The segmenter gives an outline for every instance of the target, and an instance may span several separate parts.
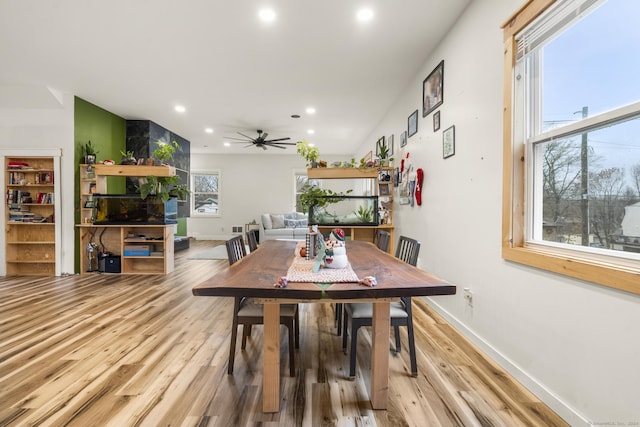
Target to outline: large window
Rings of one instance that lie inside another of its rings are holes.
[[[192,186],[192,216],[217,216],[221,214],[220,193],[220,171],[208,171],[204,172],[191,172]]]
[[[640,3],[621,0],[534,0],[517,13],[505,28],[505,154],[503,253],[505,258],[622,289],[640,293],[640,87],[637,82],[640,71],[640,31],[635,20],[640,14]]]

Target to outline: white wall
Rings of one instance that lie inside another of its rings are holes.
[[[292,149],[290,154],[251,153],[251,149],[247,147],[247,154],[231,154],[227,155],[199,154],[191,157],[191,172],[221,170],[221,193],[222,213],[221,217],[189,218],[187,224],[188,235],[202,240],[228,239],[233,236],[231,226],[243,226],[252,220],[259,221],[261,213],[287,213],[295,210],[294,185],[294,171],[305,171],[305,160]],[[339,160],[349,161],[350,157],[338,158],[333,156],[320,156],[330,163]]]
[[[459,286],[456,296],[434,297],[429,301],[470,338],[574,426],[592,423],[640,421],[640,338],[640,300],[638,296],[504,261],[501,256],[502,120],[503,50],[501,25],[521,4],[522,0],[475,0],[415,77],[376,130],[355,155],[368,151],[379,136],[394,133],[397,142],[411,111],[420,108],[418,133],[410,138],[406,147],[414,166],[424,168],[423,206],[396,206],[396,235],[407,235],[423,242],[419,265]],[[441,130],[433,133],[432,114],[423,119],[421,114],[422,80],[444,58],[444,102],[441,108]],[[456,152],[453,157],[442,159],[442,130],[455,124]],[[461,290],[468,286],[474,293],[474,307],[467,307]]]
[[[61,273],[74,273],[74,200],[73,196],[75,164],[74,159],[74,96],[70,94],[56,94],[58,102],[57,107],[45,108],[0,108],[0,149],[61,149],[61,176],[57,178],[61,184],[61,188],[70,188],[71,192],[65,192],[61,200],[61,218],[56,218],[61,224],[61,256],[60,265]],[[4,243],[0,252],[0,265],[5,265]]]

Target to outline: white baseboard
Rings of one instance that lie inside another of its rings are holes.
[[[476,333],[436,302],[433,298],[425,297],[425,301],[454,327],[489,357],[547,405],[561,417],[572,426],[584,426],[586,427],[594,425],[583,416],[556,395],[543,384],[529,374]]]

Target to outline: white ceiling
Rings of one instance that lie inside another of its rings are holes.
[[[231,148],[223,147],[224,136],[237,136],[237,130],[253,136],[258,128],[267,131],[272,138],[289,137],[294,142],[305,138],[318,146],[322,154],[350,154],[371,132],[401,92],[423,67],[426,59],[471,0],[233,0],[48,0],[0,0],[0,108],[51,108],[57,104],[57,91],[72,93],[126,119],[150,119],[190,140],[193,153],[255,152],[259,149],[235,143]],[[356,10],[367,5],[375,12],[373,20],[364,24],[355,21]],[[269,25],[258,20],[258,9],[270,5],[278,17]],[[177,103],[188,109],[182,115],[172,110]],[[304,113],[307,106],[316,107],[315,116]],[[206,126],[215,129],[213,134],[205,134]],[[307,129],[315,129],[315,135],[307,135]],[[281,155],[284,150],[268,149]],[[290,118],[292,114],[302,115],[299,119]],[[294,154],[294,146],[286,150]]]

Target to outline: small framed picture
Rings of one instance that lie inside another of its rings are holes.
[[[392,133],[391,135],[387,137],[386,146],[387,144],[388,150],[388,155],[391,156],[394,154],[394,136]]]
[[[406,146],[407,142],[407,132],[406,130],[402,132],[400,138],[400,147],[402,147]]]
[[[95,194],[97,191],[96,183],[93,183],[93,182],[89,184],[89,193],[91,194]]]
[[[395,167],[394,172],[394,178],[393,183],[394,181],[394,187],[398,187],[399,184],[401,179],[401,175],[399,169],[399,167]]]
[[[380,153],[380,148],[385,146],[385,137],[383,136],[379,138],[376,143],[376,157],[379,157]]]
[[[84,205],[85,208],[94,208],[95,206],[93,201],[86,201]]]
[[[443,88],[444,66],[444,60],[442,60],[423,82],[423,117],[425,117],[443,103]]]
[[[385,183],[379,183],[379,195],[382,196],[389,196],[391,193],[390,184],[392,183],[388,182],[383,182]]]
[[[443,133],[443,158],[447,158],[453,156],[455,153],[455,126],[452,126],[446,129]]]
[[[440,128],[440,111],[437,111],[433,116],[433,130],[434,132],[439,130]]]
[[[417,133],[418,127],[418,110],[415,110],[408,118],[408,137],[410,137]]]

